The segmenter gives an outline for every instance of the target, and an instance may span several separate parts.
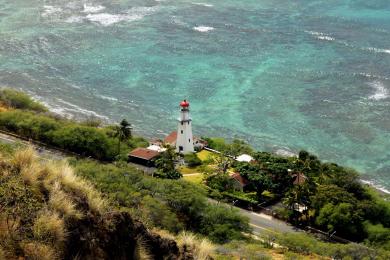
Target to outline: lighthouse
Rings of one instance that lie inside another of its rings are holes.
[[[194,147],[192,131],[192,120],[189,115],[189,103],[187,100],[183,100],[180,104],[180,116],[178,119],[178,127],[177,134],[176,147],[176,151],[183,154],[194,152]]]

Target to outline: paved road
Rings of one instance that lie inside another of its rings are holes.
[[[302,231],[290,225],[285,222],[272,217],[268,215],[262,213],[258,213],[246,210],[238,207],[234,207],[241,213],[241,215],[245,216],[249,218],[249,223],[252,228],[255,235],[264,234],[262,235],[273,234],[277,234],[297,232],[301,232]],[[216,204],[223,204],[228,207],[233,207],[232,205],[218,202],[212,199],[209,199],[210,202]]]
[[[292,226],[280,220],[276,219],[271,216],[261,213],[257,213],[248,211],[243,209],[239,209],[241,214],[248,217],[250,220],[250,225],[253,229],[253,233],[256,234],[269,234],[284,233],[299,232],[299,230]]]
[[[284,222],[262,213],[257,213],[249,211],[236,207],[239,210],[241,214],[248,217],[250,221],[250,225],[253,229],[253,234],[270,234],[292,232],[298,232],[300,231],[290,225],[289,225]],[[48,159],[61,160],[67,157],[68,155],[54,149],[50,149],[46,147],[41,147],[37,145],[31,143],[3,133],[0,133],[0,142],[11,144],[19,144],[25,146],[32,145],[44,159]],[[146,167],[138,165],[133,165],[137,168],[142,170]],[[218,203],[217,201],[210,199],[208,200],[212,203]],[[226,204],[226,206],[230,207],[234,207],[233,206]]]
[[[45,147],[41,147],[37,145],[27,141],[18,138],[13,136],[2,133],[0,133],[0,142],[2,142],[8,144],[25,146],[32,146],[36,150],[40,157],[44,159],[48,159],[61,160],[67,157],[68,157],[68,155],[60,151],[53,149],[52,149]]]

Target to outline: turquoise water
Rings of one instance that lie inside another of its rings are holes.
[[[0,0],[0,85],[24,89],[48,105],[56,112],[70,116],[92,115],[114,121],[125,118],[134,124],[136,130],[150,136],[162,136],[176,127],[177,107],[179,101],[184,98],[190,99],[195,134],[243,138],[258,148],[270,151],[293,152],[303,148],[317,154],[323,159],[354,167],[363,173],[365,178],[390,189],[390,0],[293,0],[243,0],[239,1],[195,0],[178,1],[126,0],[97,1],[33,0]]]

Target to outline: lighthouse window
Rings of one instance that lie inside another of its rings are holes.
[[[190,138],[189,140],[189,144],[191,142]]]
[[[183,125],[183,122],[181,122],[181,125]]]
[[[181,130],[181,134],[183,134],[183,130]]]

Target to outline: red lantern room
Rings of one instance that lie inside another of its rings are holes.
[[[181,107],[184,108],[188,108],[189,106],[189,102],[187,100],[183,100],[180,104]]]

